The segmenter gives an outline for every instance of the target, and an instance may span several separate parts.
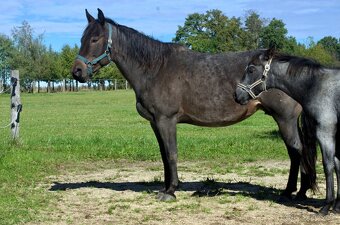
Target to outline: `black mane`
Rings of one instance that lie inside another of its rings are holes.
[[[324,68],[321,64],[316,61],[312,59],[295,56],[293,56],[285,54],[275,53],[273,59],[280,61],[278,62],[289,63],[288,70],[287,68],[287,73],[294,76],[295,75],[302,74],[300,73],[305,72],[308,74],[316,74],[321,73],[322,69]]]
[[[139,62],[143,66],[150,69],[153,65],[159,66],[166,60],[168,55],[172,52],[173,49],[180,45],[169,43],[164,43],[144,34],[139,32],[132,28],[127,27],[119,24],[112,20],[106,18],[106,22],[111,24],[117,28],[117,42],[128,42],[127,48],[124,50],[126,54],[130,56]],[[120,46],[122,45],[120,43],[117,44]]]

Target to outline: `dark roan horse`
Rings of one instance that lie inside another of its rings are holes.
[[[250,98],[250,91],[249,87],[252,87],[252,94],[257,95],[266,89],[275,88],[282,90],[302,105],[304,112],[312,125],[309,128],[310,136],[316,138],[320,145],[322,153],[324,170],[326,179],[326,204],[321,208],[320,213],[326,215],[332,206],[334,212],[340,213],[340,125],[339,121],[340,117],[340,68],[327,68],[309,59],[276,53],[272,48],[254,56],[247,67],[245,74],[236,90],[236,100],[242,104],[246,104]],[[334,168],[337,176],[337,196],[335,200],[334,187]]]
[[[257,109],[263,109],[274,118],[277,123],[291,159],[290,173],[286,189],[282,195],[290,197],[297,189],[297,181],[302,152],[304,149],[299,137],[298,118],[301,112],[301,106],[281,91],[275,90],[265,93],[256,101],[252,101],[245,106],[236,103],[233,96],[236,86],[247,63],[259,51],[252,51],[235,53],[213,54],[199,53],[188,49],[180,45],[171,43],[163,43],[104,17],[103,12],[98,8],[98,19],[93,18],[86,10],[88,23],[81,40],[81,47],[72,69],[73,77],[80,82],[85,82],[89,80],[94,72],[113,61],[133,88],[136,98],[136,107],[139,114],[149,121],[158,141],[164,168],[165,188],[158,193],[159,200],[170,200],[175,198],[175,191],[178,185],[177,160],[176,123],[187,123],[201,126],[216,127],[234,124],[254,114]],[[308,174],[314,174],[312,165],[312,170],[305,168],[305,173],[301,173],[301,188],[297,195],[302,198],[306,197],[305,193],[313,183]]]

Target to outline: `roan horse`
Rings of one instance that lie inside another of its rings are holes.
[[[300,105],[282,92],[277,90],[262,94],[258,101],[252,101],[245,106],[236,103],[233,96],[236,86],[247,63],[258,51],[218,54],[207,54],[195,52],[177,44],[160,42],[142,34],[131,28],[120,25],[109,19],[105,18],[103,12],[98,8],[98,19],[93,18],[86,10],[88,23],[81,40],[81,47],[72,69],[73,78],[81,82],[85,82],[89,80],[94,72],[113,61],[133,88],[136,96],[136,107],[139,114],[149,121],[158,141],[164,167],[165,188],[160,191],[158,195],[159,200],[170,200],[175,198],[175,191],[178,185],[177,162],[176,123],[187,123],[196,125],[213,127],[226,126],[236,123],[252,115],[260,107],[275,118],[287,148],[291,161],[290,173],[288,183],[283,195],[289,197],[297,188],[297,180],[303,147],[299,137],[298,118],[301,111]],[[301,173],[301,188],[297,196],[305,199],[305,193],[311,186],[313,182],[307,174],[309,170],[305,168],[306,173]]]
[[[339,121],[340,117],[340,68],[327,68],[309,59],[276,53],[272,48],[253,57],[247,67],[246,72],[236,90],[236,100],[242,104],[246,104],[250,98],[250,92],[249,87],[252,87],[252,95],[256,95],[268,88],[276,88],[283,91],[300,103],[307,118],[311,121],[313,129],[308,130],[317,140],[320,145],[322,153],[324,170],[326,178],[326,205],[321,208],[320,213],[326,215],[333,205],[333,212],[340,213],[340,125]],[[335,200],[334,191],[334,182],[333,178],[334,168],[337,176],[337,197]]]

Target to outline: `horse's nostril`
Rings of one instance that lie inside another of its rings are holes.
[[[77,67],[75,69],[74,67],[73,74],[75,76],[80,76],[81,74],[81,68]]]

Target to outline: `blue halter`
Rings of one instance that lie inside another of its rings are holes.
[[[93,66],[101,61],[102,59],[107,58],[110,62],[112,61],[110,56],[112,45],[112,27],[111,25],[107,23],[108,31],[109,29],[109,34],[107,46],[105,52],[96,58],[91,61],[90,61],[86,58],[78,54],[76,58],[77,59],[81,60],[83,62],[87,65],[87,74],[88,76],[92,76],[93,74]]]

